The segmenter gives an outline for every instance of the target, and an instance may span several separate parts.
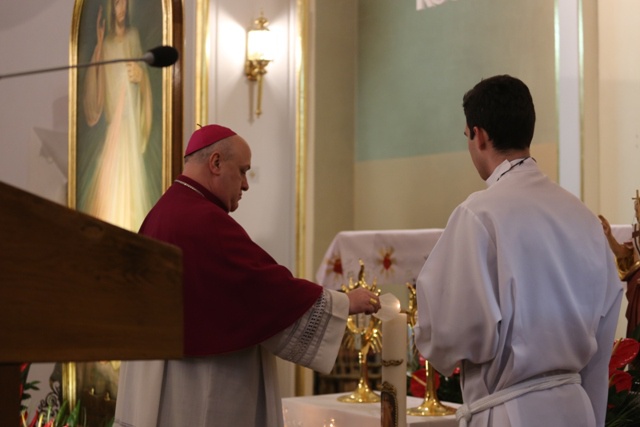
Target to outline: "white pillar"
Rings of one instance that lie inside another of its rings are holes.
[[[582,181],[581,114],[581,76],[580,53],[581,40],[580,33],[580,0],[556,0],[556,42],[557,68],[559,131],[559,184],[564,188],[578,197],[582,197]]]

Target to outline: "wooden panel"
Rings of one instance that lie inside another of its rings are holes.
[[[0,363],[107,360],[114,359],[165,359],[182,357],[182,265],[180,249],[119,228],[7,185],[0,182]]]
[[[11,427],[20,425],[19,421],[20,395],[20,365],[16,364],[8,365],[4,365],[0,364],[0,426],[6,426]]]

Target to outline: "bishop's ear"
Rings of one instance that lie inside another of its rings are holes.
[[[212,173],[217,174],[220,172],[220,166],[221,162],[220,153],[218,152],[214,152],[209,158],[208,164],[209,168]]]

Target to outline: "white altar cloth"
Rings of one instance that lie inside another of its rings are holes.
[[[370,284],[375,280],[378,285],[404,285],[408,283],[414,283],[426,260],[444,229],[433,228],[431,229],[344,231],[337,234],[326,251],[323,260],[316,273],[316,281],[323,286],[335,290],[340,290],[342,285],[347,285],[350,278],[356,280],[360,268],[359,260],[363,261],[365,268],[365,280]],[[632,228],[630,225],[617,225],[611,224],[612,233],[619,242],[630,241]]]
[[[283,405],[285,427],[381,427],[381,410],[380,403],[345,403],[337,401],[338,397],[350,393],[339,393],[313,396],[286,398],[282,399]],[[407,416],[407,427],[458,427],[454,414],[449,416],[424,417],[414,416]],[[422,403],[423,399],[407,396],[407,408],[417,407]],[[448,406],[458,408],[458,404],[442,402]]]
[[[337,234],[327,250],[316,275],[316,282],[329,289],[339,290],[343,284],[347,285],[350,277],[356,280],[360,269],[359,260],[363,261],[365,268],[365,279],[369,284],[375,280],[378,285],[390,284],[401,285],[414,282],[432,249],[442,233],[443,229],[414,229],[410,230],[343,231]]]

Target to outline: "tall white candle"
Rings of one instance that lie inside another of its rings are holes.
[[[403,313],[397,313],[392,317],[382,321],[382,405],[381,410],[383,427],[406,427],[407,378],[406,374],[407,356],[407,315]]]

